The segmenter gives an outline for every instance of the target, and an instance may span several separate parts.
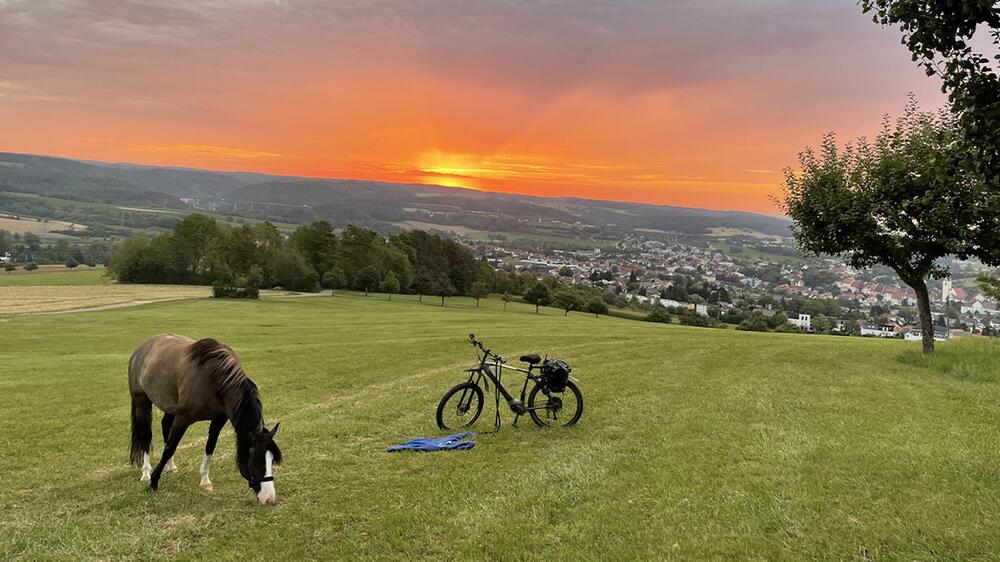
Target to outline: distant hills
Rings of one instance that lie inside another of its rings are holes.
[[[168,209],[180,209],[191,206],[231,215],[293,223],[301,223],[323,218],[339,224],[353,223],[394,229],[409,223],[461,226],[470,229],[499,233],[516,232],[567,237],[615,238],[638,229],[644,232],[687,235],[707,235],[717,228],[788,237],[789,222],[782,218],[737,211],[715,211],[677,207],[568,198],[548,198],[467,190],[447,187],[354,180],[309,179],[240,172],[218,172],[194,169],[105,163],[25,154],[0,153],[0,194],[28,194],[71,201]],[[0,196],[0,212],[5,200]]]

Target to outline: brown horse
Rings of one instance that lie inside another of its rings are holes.
[[[232,422],[237,442],[237,462],[240,472],[256,495],[259,505],[276,503],[272,465],[280,464],[282,453],[273,440],[279,424],[269,430],[264,426],[263,411],[257,387],[247,375],[233,350],[213,339],[198,340],[171,334],[160,334],[149,339],[137,348],[130,359],[128,377],[131,400],[132,429],[130,463],[134,465],[142,463],[142,482],[148,481],[153,490],[157,490],[162,473],[176,471],[172,457],[187,428],[197,421],[210,421],[209,435],[200,472],[202,489],[211,493],[212,485],[209,476],[209,467],[219,434],[228,419]],[[152,408],[154,404],[164,412],[161,425],[165,444],[163,454],[156,468],[151,470],[149,455],[152,438]]]

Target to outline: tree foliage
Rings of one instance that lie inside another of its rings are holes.
[[[784,210],[794,221],[792,229],[800,249],[807,254],[829,254],[843,257],[852,267],[865,268],[881,264],[892,268],[902,280],[916,291],[922,324],[925,329],[924,348],[929,352],[933,347],[926,279],[948,275],[937,260],[950,254],[962,259],[976,257],[987,263],[1000,263],[1000,217],[993,211],[997,192],[989,188],[980,174],[963,166],[967,155],[962,130],[950,113],[922,113],[912,101],[903,115],[892,124],[888,119],[873,143],[862,139],[841,149],[832,134],[824,138],[818,155],[809,148],[800,155],[800,173],[786,170],[783,203]]]

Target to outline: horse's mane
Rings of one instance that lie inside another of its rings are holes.
[[[232,349],[211,338],[205,338],[191,344],[187,352],[188,358],[200,367],[208,366],[210,370],[210,375],[219,393],[223,394],[239,387],[244,381],[249,380],[238,358]]]
[[[188,357],[199,366],[209,366],[211,377],[220,395],[232,392],[238,393],[232,415],[232,422],[237,439],[237,452],[236,459],[238,463],[248,460],[251,442],[255,434],[264,429],[263,416],[263,409],[257,386],[246,374],[238,358],[232,349],[211,338],[207,338],[195,342],[189,347]],[[275,463],[280,462],[281,453],[275,445]]]

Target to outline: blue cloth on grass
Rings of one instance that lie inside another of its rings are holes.
[[[388,447],[386,451],[390,453],[407,451],[424,452],[471,449],[475,446],[475,442],[470,440],[464,441],[462,440],[470,436],[478,436],[473,432],[466,432],[438,438],[414,438],[402,444]]]

